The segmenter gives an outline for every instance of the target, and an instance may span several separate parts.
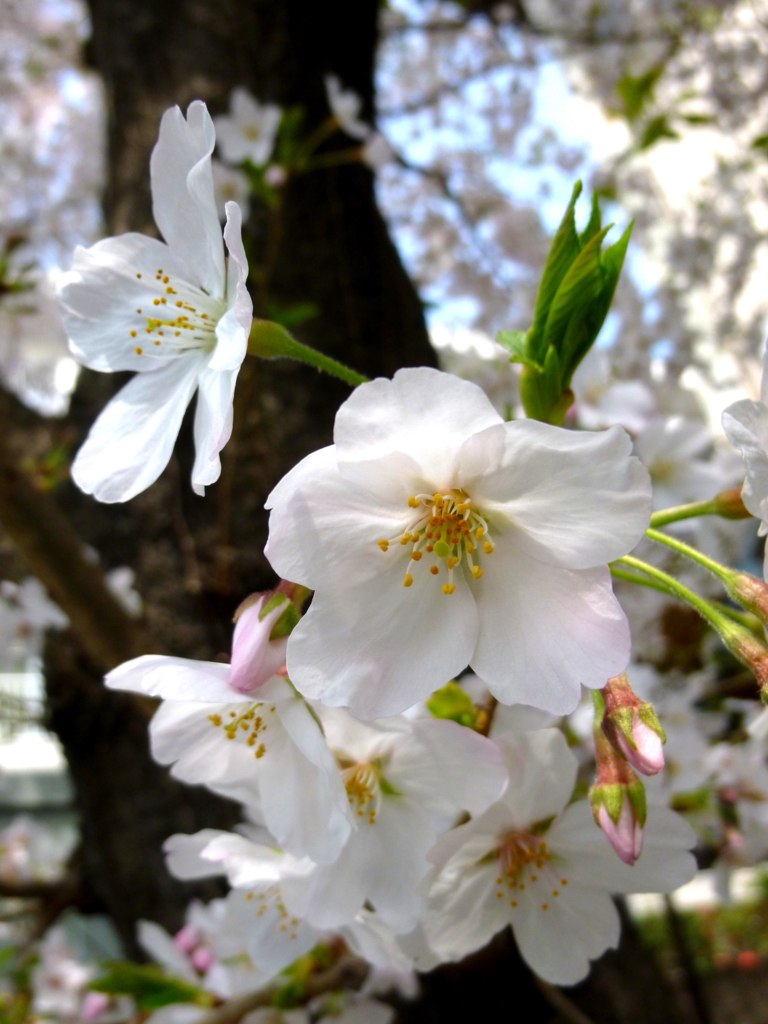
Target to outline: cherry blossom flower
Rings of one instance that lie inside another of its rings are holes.
[[[266,164],[271,155],[282,112],[280,107],[274,104],[261,104],[245,89],[240,87],[233,90],[230,101],[230,114],[218,116],[214,120],[218,143],[223,159],[229,163],[238,164],[247,159],[256,167]]]
[[[632,868],[620,862],[593,821],[586,800],[568,805],[576,776],[577,761],[559,730],[545,729],[522,736],[511,734],[499,738],[510,774],[510,784],[499,802],[482,814],[439,839],[431,855],[436,867],[429,891],[424,921],[428,939],[442,958],[456,960],[484,945],[498,931],[511,924],[522,956],[538,975],[555,984],[572,985],[588,974],[589,961],[619,942],[619,918],[610,894],[642,891],[667,892],[688,881],[696,869],[693,857],[686,851],[695,844],[693,833],[679,816],[663,807],[649,806],[644,851]]]
[[[139,373],[112,399],[95,422],[71,469],[79,488],[105,502],[126,501],[151,485],[167,465],[186,408],[197,390],[194,432],[196,454],[191,484],[198,495],[219,478],[219,453],[229,438],[232,426],[232,400],[236,378],[245,355],[253,308],[246,286],[247,264],[241,238],[241,213],[236,203],[227,203],[224,237],[230,256],[226,262],[214,195],[210,157],[215,143],[214,126],[203,102],[190,103],[186,119],[177,106],[164,113],[150,165],[154,218],[167,244],[133,232],[104,240],[87,249],[76,248],[72,270],[60,278],[58,290],[64,324],[73,354],[84,365],[102,372],[133,370]]]
[[[243,942],[253,963],[268,978],[282,970],[330,934],[330,930],[305,919],[296,908],[296,883],[314,867],[307,858],[300,859],[239,834],[207,829],[193,835],[174,834],[164,844],[169,870],[180,879],[193,879],[224,873],[233,887],[226,900],[226,909],[214,945],[217,955],[227,961]],[[352,950],[379,968],[403,972],[409,970],[411,962],[396,941],[391,931],[376,913],[360,908],[332,930],[342,936]]]
[[[360,114],[362,99],[357,93],[350,89],[344,89],[339,78],[335,75],[331,74],[326,76],[325,80],[327,99],[332,112],[342,130],[352,137],[363,140],[367,139],[372,133],[372,129],[370,125],[360,119]]]
[[[768,533],[768,376],[764,361],[760,401],[745,399],[736,402],[726,408],[722,416],[722,426],[730,442],[739,453],[744,461],[746,469],[746,479],[742,491],[742,499],[749,512],[761,521],[758,533],[761,537]],[[764,577],[768,578],[768,546],[765,552]]]
[[[306,457],[275,487],[266,504],[272,509],[267,554],[278,574],[316,590],[311,607],[288,639],[288,675],[305,695],[332,706],[345,704],[359,717],[373,718],[402,712],[471,664],[500,702],[523,702],[559,714],[571,712],[579,701],[581,685],[600,687],[627,666],[630,642],[627,620],[614,596],[606,563],[631,550],[649,522],[650,489],[647,471],[630,454],[631,441],[620,426],[600,433],[573,432],[534,421],[504,422],[479,387],[434,369],[401,369],[392,380],[378,379],[360,386],[340,408],[335,425],[335,444]]]
[[[204,784],[216,792],[242,801],[254,815],[261,816],[281,845],[300,856],[306,853],[323,862],[335,859],[352,829],[345,795],[336,765],[314,716],[289,682],[277,675],[260,686],[247,700],[231,686],[230,665],[159,656],[144,656],[121,665],[106,676],[106,685],[159,697],[165,700],[151,721],[150,734],[153,755],[161,764],[173,764],[172,774],[190,784]]]

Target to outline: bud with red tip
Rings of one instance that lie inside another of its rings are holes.
[[[724,644],[739,661],[752,671],[758,683],[763,702],[768,704],[768,648],[748,629],[723,615],[718,615],[713,624]]]
[[[229,682],[233,689],[243,693],[251,693],[285,667],[287,639],[300,617],[299,607],[309,592],[306,588],[282,580],[276,590],[250,595],[237,609],[234,618],[236,624],[233,638],[230,677]]]
[[[611,678],[601,692],[604,702],[604,711],[600,726],[613,747],[635,769],[645,775],[654,775],[664,768],[663,744],[666,740],[665,734],[652,704],[641,700],[634,692],[626,674]]]
[[[752,515],[743,503],[741,492],[742,488],[739,486],[718,493],[712,500],[713,509],[715,514],[723,518],[736,520],[741,519],[750,518]]]
[[[633,865],[642,852],[643,830],[646,819],[646,802],[643,784],[626,761],[611,745],[601,727],[604,709],[601,695],[597,692],[595,701],[596,711],[594,732],[597,766],[597,780],[588,794],[595,822],[605,834],[620,859],[629,865]]]

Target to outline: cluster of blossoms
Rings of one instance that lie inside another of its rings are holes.
[[[303,459],[273,488],[266,554],[282,582],[275,591],[247,598],[236,617],[230,665],[146,654],[111,671],[106,684],[163,700],[149,727],[154,757],[180,779],[242,802],[246,822],[236,831],[171,836],[166,845],[169,869],[181,879],[223,874],[231,887],[227,897],[197,914],[174,940],[150,923],[142,924],[141,941],[169,969],[222,998],[267,982],[321,944],[349,950],[383,976],[411,985],[412,972],[464,957],[510,925],[523,957],[543,979],[568,986],[585,977],[591,960],[619,941],[613,894],[671,891],[692,877],[694,833],[668,803],[682,792],[669,769],[646,793],[640,777],[662,773],[664,725],[674,734],[674,700],[660,701],[661,717],[629,684],[630,628],[614,592],[609,565],[631,553],[645,535],[654,500],[693,502],[710,497],[733,467],[715,465],[700,427],[678,414],[662,415],[640,385],[620,401],[608,389],[574,378],[576,430],[524,418],[507,421],[476,384],[436,369],[414,368],[359,385],[337,412],[333,444]],[[226,203],[225,260],[213,188],[214,127],[203,104],[193,102],[185,119],[177,107],[165,113],[151,165],[155,217],[166,243],[128,234],[79,251],[60,295],[74,355],[95,369],[139,371],[98,419],[72,467],[77,484],[103,501],[125,501],[151,484],[167,463],[185,409],[196,389],[194,488],[200,493],[219,476],[219,454],[231,431],[233,390],[246,350],[252,312],[237,203]],[[280,114],[276,108],[258,108],[242,93],[230,118],[219,121],[220,143],[233,159],[267,162]],[[595,725],[582,731],[598,774],[589,799],[575,798],[579,756],[568,746],[559,719],[570,715],[569,735],[577,734],[583,691],[595,693]],[[714,786],[745,801],[745,770],[710,744],[715,731],[699,744]],[[761,440],[744,500],[763,516],[765,447]],[[358,110],[332,82],[328,89],[338,122],[359,138]],[[740,445],[749,454],[757,444],[741,417]],[[632,422],[614,422],[620,405]]]

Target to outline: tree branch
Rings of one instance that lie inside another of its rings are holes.
[[[13,542],[30,570],[44,585],[52,598],[67,616],[86,652],[102,668],[109,669],[147,650],[148,645],[145,627],[128,613],[109,588],[99,565],[87,558],[85,548],[66,516],[50,496],[34,487],[27,476],[12,460],[4,445],[0,442],[0,524]]]
[[[370,968],[364,960],[351,955],[342,957],[332,968],[309,977],[304,983],[303,992],[297,1003],[302,1005],[310,1001],[318,995],[341,988],[360,988]],[[275,982],[260,990],[230,999],[212,1010],[198,1020],[197,1024],[236,1024],[248,1013],[258,1008],[270,1006],[276,995],[285,987],[285,982]]]

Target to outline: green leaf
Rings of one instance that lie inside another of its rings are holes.
[[[641,113],[646,103],[651,99],[654,88],[663,70],[663,66],[657,66],[637,77],[627,75],[621,78],[617,84],[616,89],[621,105],[621,112],[631,121],[636,119]]]
[[[640,137],[638,144],[638,149],[642,151],[649,148],[660,139],[666,138],[671,139],[679,139],[679,135],[671,126],[666,115],[660,115],[650,120],[646,125]]]
[[[564,216],[553,240],[543,271],[537,294],[532,325],[528,333],[527,357],[541,365],[545,359],[546,347],[543,341],[544,328],[548,317],[550,306],[563,278],[580,251],[579,239],[576,231],[574,215],[575,204],[582,190],[582,183],[577,180]]]
[[[542,366],[529,357],[527,353],[527,332],[517,331],[499,331],[496,336],[496,342],[511,352],[510,361],[524,364],[532,367],[540,372],[543,370]]]
[[[753,140],[751,144],[751,148],[756,149],[768,149],[768,134],[764,134],[757,137]]]
[[[477,710],[471,699],[463,689],[455,681],[451,681],[445,686],[433,693],[426,703],[427,708],[433,717],[452,720],[462,725],[473,727],[477,718]]]
[[[678,115],[683,121],[693,126],[700,125],[707,125],[716,123],[716,119],[712,116],[703,114],[688,114],[684,115]]]
[[[209,993],[200,988],[180,979],[166,976],[158,967],[151,965],[141,965],[119,961],[108,962],[106,974],[92,982],[89,987],[93,990],[110,994],[132,996],[140,1009],[152,1010],[174,1003],[192,1003],[202,1006],[211,1006],[213,1001]]]
[[[591,238],[601,230],[601,217],[597,193],[593,193],[591,204],[590,218],[584,230],[579,237],[579,242],[582,249],[591,239]]]
[[[552,415],[558,404],[563,389],[561,385],[561,362],[556,349],[550,346],[547,350],[543,370],[539,372],[525,365],[520,377],[520,392],[522,401],[527,416],[544,422],[552,422]]]

